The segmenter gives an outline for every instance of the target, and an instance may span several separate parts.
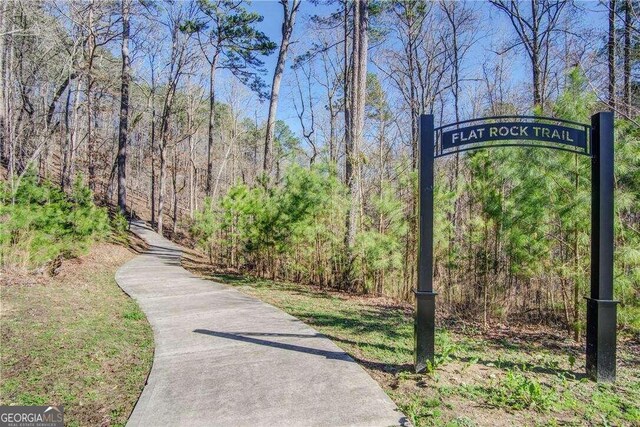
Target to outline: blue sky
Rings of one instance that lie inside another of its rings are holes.
[[[476,1],[471,4],[477,11],[479,18],[478,41],[469,52],[463,68],[471,75],[479,76],[481,66],[493,53],[496,44],[508,42],[515,34],[509,20],[493,6],[486,1]],[[282,7],[277,0],[254,0],[248,8],[264,16],[264,21],[257,27],[279,45],[281,37]],[[292,55],[287,57],[287,65],[281,91],[281,99],[277,117],[286,121],[295,131],[299,131],[298,119],[294,111],[291,97],[292,83],[292,73],[290,67]],[[589,28],[595,28],[601,31],[606,30],[607,24],[606,6],[598,1],[584,1],[576,3],[582,10],[578,25]],[[335,8],[327,5],[317,6],[308,1],[303,1],[298,14],[293,40],[303,40],[314,35],[307,32],[306,23],[310,15],[325,15]],[[511,85],[517,88],[528,82],[530,73],[525,52],[513,53],[511,64]],[[266,83],[270,86],[277,56],[277,50],[264,60],[267,73],[264,77]],[[253,117],[257,114],[259,120],[266,116],[267,104],[260,105],[254,102],[255,111],[247,111],[246,116]],[[467,83],[466,89],[470,91],[478,90],[475,86],[482,83]],[[370,63],[370,68],[373,72],[376,68]]]

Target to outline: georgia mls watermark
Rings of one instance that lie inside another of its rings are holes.
[[[0,406],[0,427],[64,427],[64,410],[62,405],[58,406]]]

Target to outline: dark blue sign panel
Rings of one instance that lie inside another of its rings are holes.
[[[587,136],[585,130],[569,127],[535,122],[531,123],[521,122],[502,122],[498,123],[485,123],[442,132],[442,149],[447,150],[471,144],[493,141],[536,141],[560,144],[587,150]]]

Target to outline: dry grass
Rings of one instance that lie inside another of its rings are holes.
[[[63,262],[56,270],[56,276],[19,272],[4,272],[0,281],[1,303],[0,322],[2,339],[0,353],[1,368],[0,403],[14,405],[65,404],[65,420],[68,425],[124,425],[145,383],[153,358],[153,336],[150,326],[135,302],[122,292],[115,282],[114,274],[118,267],[134,256],[134,252],[122,246],[109,243],[100,243],[93,246],[87,255]],[[141,243],[134,240],[133,245],[142,248]]]

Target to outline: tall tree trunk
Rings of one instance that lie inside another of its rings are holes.
[[[356,14],[355,10],[358,9],[355,4],[352,5],[346,0],[344,2],[345,11],[344,24],[344,73],[346,77],[344,80],[344,101],[345,141],[345,181],[350,197],[346,220],[345,251],[348,265],[346,266],[348,278],[346,276],[345,282],[351,281],[351,251],[355,241],[355,208],[353,200],[357,193],[354,189],[354,164],[353,129],[352,112],[353,104],[352,100],[355,83],[353,57],[356,47],[356,37],[355,30]],[[354,27],[351,34],[348,25],[350,13],[348,9],[353,6],[353,16]],[[349,56],[348,48],[350,36],[352,45],[351,58]]]
[[[384,180],[385,156],[384,157],[385,134],[385,113],[383,109],[379,116],[378,153],[378,169],[379,167],[378,176],[378,199],[382,200]],[[377,295],[383,295],[384,291],[384,269],[380,269],[374,276],[374,282]],[[378,222],[377,226],[378,232],[382,235],[384,232],[384,217],[381,209],[378,213]]]
[[[190,135],[189,140],[189,208],[190,218],[193,219],[196,208],[196,201],[195,184],[196,170],[194,153],[195,151],[195,146],[193,138]]]
[[[64,125],[65,133],[64,138],[64,142],[61,147],[61,155],[62,163],[61,168],[60,185],[62,190],[65,191],[69,188],[69,175],[70,157],[69,159],[71,142],[70,121],[70,108],[72,91],[70,86],[67,93],[65,106]]]
[[[216,69],[219,56],[217,49],[210,63],[209,102],[208,131],[207,160],[206,194],[211,197],[213,192],[213,156],[214,136],[215,114],[215,81]]]
[[[158,204],[157,227],[157,231],[160,236],[163,236],[163,224],[164,204],[165,194],[166,172],[166,144],[164,140],[161,142],[160,153],[160,178],[159,189]]]
[[[106,201],[112,204],[114,190],[116,186],[115,181],[116,181],[116,177],[118,170],[118,156],[116,155],[107,181],[106,194]]]
[[[79,122],[80,108],[80,96],[82,83],[82,79],[78,79],[75,95],[73,111],[72,129],[70,135],[68,149],[68,159],[69,163],[67,181],[67,189],[70,188],[75,178],[75,161],[76,151],[78,147]]]
[[[151,224],[155,225],[157,220],[156,215],[156,149],[155,141],[156,137],[156,126],[155,91],[154,75],[152,70],[152,84],[150,101],[151,105],[151,133],[150,140],[151,162],[150,192],[151,200]]]
[[[9,19],[7,18],[8,6],[8,0],[2,0],[0,7],[0,163],[4,163],[6,159],[5,155],[6,151],[6,119],[5,98],[7,90],[5,75],[5,59],[6,53],[5,49],[6,43],[5,43]]]
[[[335,108],[333,104],[333,100],[330,96],[328,100],[329,102],[328,108],[329,110],[330,129],[329,144],[329,159],[332,164],[337,163],[337,157],[336,124],[336,117]]]
[[[350,94],[353,78],[349,55],[349,47],[350,31],[349,27],[350,5],[348,0],[343,0],[344,10],[343,26],[344,36],[343,52],[344,64],[343,92],[344,128],[345,153],[347,158],[345,162],[345,185],[348,182],[351,174],[351,164],[349,160],[349,154],[352,150],[351,139],[351,109]]]
[[[351,76],[351,96],[349,100],[351,104],[351,118],[349,132],[350,136],[347,146],[346,171],[347,184],[350,200],[347,216],[346,251],[348,264],[347,269],[348,276],[347,285],[353,286],[353,264],[355,256],[353,249],[355,242],[357,227],[357,215],[360,210],[359,205],[360,200],[359,193],[359,164],[359,152],[363,135],[366,94],[366,83],[368,48],[368,0],[359,0],[354,3],[353,22],[353,36],[351,60],[352,65]]]
[[[164,205],[165,195],[166,173],[166,151],[168,143],[169,121],[170,112],[172,101],[171,92],[171,88],[169,88],[165,98],[161,119],[160,136],[161,141],[160,142],[159,152],[160,156],[160,178],[158,196],[157,225],[157,232],[161,237],[163,234],[163,225]]]
[[[121,6],[122,8],[123,32],[122,41],[122,57],[121,90],[120,116],[119,131],[118,154],[117,165],[118,163],[118,206],[122,214],[126,214],[126,164],[128,132],[129,91],[130,72],[129,49],[129,31],[130,29],[129,20],[131,0],[122,0]]]
[[[608,81],[609,103],[611,111],[616,111],[616,88],[615,65],[615,50],[616,46],[615,31],[615,16],[616,0],[609,0],[609,28],[607,48],[608,48],[608,74],[609,72]]]
[[[195,148],[194,137],[192,134],[191,130],[193,126],[194,106],[194,98],[189,103],[187,118],[187,126],[189,133],[187,140],[189,152],[188,170],[189,190],[189,215],[190,219],[194,219],[195,193],[195,163],[194,152]],[[196,140],[197,138],[197,132],[196,134]]]
[[[94,141],[92,133],[92,116],[93,112],[92,97],[93,78],[92,73],[93,62],[96,46],[93,24],[93,12],[94,0],[89,0],[89,13],[88,20],[89,34],[87,40],[87,69],[86,73],[87,85],[86,97],[87,107],[87,149],[89,184],[89,188],[94,192],[96,191],[95,154],[95,150]]]
[[[7,37],[4,48],[3,75],[3,85],[0,89],[4,92],[4,105],[2,105],[4,120],[3,134],[4,155],[7,165],[8,178],[11,183],[12,191],[15,171],[15,145],[14,124],[11,100],[13,63],[15,54],[14,39],[12,35],[8,36],[2,36]],[[12,12],[10,20],[8,15],[3,18],[7,20],[6,27],[13,35],[16,25]],[[9,5],[5,4],[4,6],[8,6],[7,10],[12,10],[16,2],[12,0]],[[9,21],[12,22],[9,28]]]
[[[172,232],[175,236],[177,230],[178,210],[178,189],[177,185],[178,165],[177,147],[178,146],[174,145],[173,150],[173,157],[172,180],[173,193],[172,214]]]
[[[632,10],[632,4],[631,0],[625,0],[625,6],[624,4],[625,14],[624,39],[624,80],[623,101],[626,115],[631,117],[631,41],[631,34],[632,18],[631,14]]]
[[[167,168],[166,153],[169,142],[169,122],[174,98],[179,76],[179,74],[174,76],[174,80],[169,83],[163,106],[160,131],[160,177],[158,203],[157,226],[157,230],[158,234],[163,235],[163,219]]]
[[[273,142],[280,87],[291,36],[295,22],[295,16],[300,4],[300,0],[294,0],[290,10],[289,7],[289,0],[280,0],[283,10],[282,38],[273,80],[267,121],[263,165],[263,172],[268,176],[270,175],[273,162]]]
[[[532,31],[531,50],[532,70],[534,107],[544,109],[541,82],[540,55],[539,34],[538,5],[537,0],[531,0],[531,10],[532,16],[531,25]]]

